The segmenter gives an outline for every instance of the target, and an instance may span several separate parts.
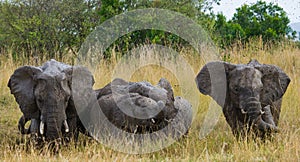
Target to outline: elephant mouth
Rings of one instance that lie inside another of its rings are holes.
[[[45,126],[46,124],[42,121],[40,121],[39,128],[39,133],[42,135],[46,134],[45,133]],[[67,121],[68,120],[64,120],[63,123],[64,128],[64,132],[67,133],[69,132],[69,127]]]
[[[272,113],[271,112],[271,106],[269,105],[262,107],[261,103],[254,98],[250,98],[246,104],[245,108],[241,108],[240,110],[242,114],[246,117],[246,120],[253,129],[258,130],[258,131],[263,133],[272,132],[278,132],[279,130],[277,126],[275,124]]]
[[[260,115],[263,115],[265,113],[263,109],[261,108],[262,106],[260,102],[253,100],[252,101],[248,101],[245,107],[248,107],[246,108],[241,108],[241,113],[247,115],[245,114],[251,113],[252,110],[252,113],[256,113]],[[257,110],[257,106],[259,109],[260,110]],[[254,111],[256,112],[253,112]]]

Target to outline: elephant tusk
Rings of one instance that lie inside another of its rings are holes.
[[[242,114],[247,114],[247,110],[246,112],[244,109],[241,109]]]
[[[262,116],[265,112],[261,110],[260,111],[260,112]]]
[[[40,134],[43,135],[44,133],[44,122],[42,120],[40,123]]]
[[[65,128],[65,132],[68,133],[69,131],[69,127],[67,121],[68,120],[64,120],[64,124],[63,122]]]
[[[155,121],[152,117],[151,119],[152,123],[155,123]]]

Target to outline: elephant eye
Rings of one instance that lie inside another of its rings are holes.
[[[45,89],[47,84],[46,80],[42,79],[38,79],[38,83],[36,88],[40,90],[38,91],[41,91]]]
[[[38,103],[42,103],[44,101],[40,98],[38,98],[36,99]]]
[[[233,91],[234,93],[238,93],[240,91],[240,87],[236,85],[236,86],[233,87]]]

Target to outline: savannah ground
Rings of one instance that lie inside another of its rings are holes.
[[[246,63],[251,59],[257,59],[260,63],[277,65],[283,69],[291,78],[291,82],[283,99],[282,108],[279,124],[280,132],[276,134],[274,140],[265,142],[259,141],[248,140],[237,141],[232,134],[222,114],[214,129],[205,138],[199,139],[199,132],[208,108],[211,98],[198,93],[199,100],[201,101],[194,119],[189,133],[187,137],[157,152],[139,155],[131,155],[115,151],[81,135],[76,148],[73,143],[71,145],[62,147],[58,154],[52,155],[46,150],[36,150],[25,146],[17,127],[17,123],[21,113],[14,98],[10,93],[7,84],[9,78],[15,69],[25,63],[14,63],[10,57],[10,54],[1,55],[0,64],[0,157],[0,161],[300,161],[300,82],[299,78],[300,74],[300,50],[290,45],[283,45],[266,50],[259,41],[251,43],[241,50],[238,45],[230,50],[221,53],[220,58],[224,58],[225,55],[230,57],[225,57],[232,63]],[[140,69],[132,75],[131,80],[135,81],[142,80],[148,80],[154,84],[162,77],[168,78],[171,82],[177,95],[181,95],[176,86],[177,82],[176,78],[166,69],[154,66],[148,66]],[[114,57],[111,61],[101,63],[94,74],[95,76],[95,88],[101,88],[111,80],[111,72],[118,59]],[[204,64],[203,60],[198,56],[193,55],[189,50],[183,50],[181,53],[191,66],[196,74]],[[68,58],[64,58],[63,62],[68,62]],[[33,60],[30,64],[35,65]]]

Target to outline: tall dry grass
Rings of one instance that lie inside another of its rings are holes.
[[[250,140],[238,141],[234,138],[227,123],[222,115],[214,128],[205,138],[199,139],[199,132],[211,99],[198,93],[196,97],[201,101],[198,107],[196,107],[197,111],[190,131],[188,137],[182,139],[168,147],[157,152],[140,155],[131,155],[115,151],[81,135],[79,142],[76,147],[72,144],[62,148],[58,154],[52,156],[48,150],[41,151],[25,147],[22,137],[17,130],[17,122],[21,114],[17,104],[7,88],[7,82],[10,76],[16,68],[23,63],[15,63],[8,57],[1,58],[0,79],[0,161],[172,161],[176,160],[183,161],[300,161],[300,101],[300,82],[299,78],[300,74],[300,50],[292,45],[283,45],[266,49],[262,42],[258,41],[254,41],[242,48],[239,44],[228,50],[221,51],[220,58],[224,58],[233,63],[246,63],[251,59],[256,59],[261,63],[278,65],[289,75],[292,81],[283,99],[282,110],[279,125],[281,131],[270,141],[263,142]],[[171,83],[175,91],[176,95],[184,95],[180,88],[179,82],[172,72],[166,68],[156,65],[148,65],[138,69],[130,76],[130,80],[135,81],[146,80],[154,84],[162,77],[166,77]],[[115,66],[120,58],[114,57],[108,62],[104,61],[93,70],[95,78],[95,88],[99,88],[111,81]],[[180,53],[188,62],[192,70],[196,73],[204,65],[204,61],[191,50],[183,50]]]

